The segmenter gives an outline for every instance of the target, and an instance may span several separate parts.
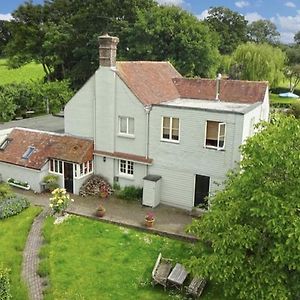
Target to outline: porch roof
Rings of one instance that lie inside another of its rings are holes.
[[[86,139],[65,135],[20,128],[14,128],[8,135],[7,137],[10,141],[4,149],[0,151],[0,161],[33,169],[41,170],[49,158],[53,158],[76,163],[82,163],[93,159],[93,141]],[[28,149],[33,149],[27,158],[25,154],[28,154]]]

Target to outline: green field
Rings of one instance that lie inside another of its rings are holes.
[[[12,83],[16,83],[32,81],[39,80],[43,79],[44,75],[44,73],[42,65],[34,63],[33,62],[16,69],[9,69],[7,65],[7,61],[4,59],[0,59],[0,85]]]
[[[164,257],[172,258],[174,262],[182,262],[189,257],[193,244],[180,241],[114,225],[73,216],[62,224],[54,225],[53,218],[47,218],[43,229],[45,241],[44,247],[41,249],[40,256],[42,260],[40,266],[40,274],[48,275],[50,284],[45,294],[45,300],[56,299],[69,299],[110,300],[161,299],[186,299],[183,294],[168,288],[166,292],[161,286],[153,287],[151,283],[151,272],[160,251]],[[221,288],[217,288],[215,285],[209,284],[200,299],[212,300],[225,299]]]
[[[21,278],[21,270],[23,253],[22,252],[25,246],[27,236],[34,218],[42,210],[37,207],[30,207],[18,215],[0,221],[0,264],[9,269],[10,269],[10,275],[11,287],[12,299],[20,299],[24,300],[28,299],[28,294],[27,289]]]

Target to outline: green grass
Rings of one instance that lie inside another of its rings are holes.
[[[45,243],[40,253],[41,260],[40,274],[49,274],[49,280],[50,284],[45,294],[45,300],[56,299],[99,299],[103,300],[134,299],[185,299],[173,290],[164,291],[161,286],[151,286],[151,272],[157,257],[160,251],[165,257],[171,258],[176,262],[182,262],[189,257],[190,251],[193,245],[188,243],[142,232],[84,218],[73,216],[62,224],[54,225],[53,218],[47,218],[44,225],[44,233]],[[203,299],[225,299],[216,288],[212,286],[204,292]]]
[[[30,207],[18,215],[0,221],[0,263],[11,270],[10,275],[12,299],[28,299],[27,289],[21,278],[22,254],[26,242],[27,236],[34,218],[42,210],[37,207]]]
[[[26,82],[43,79],[44,75],[45,75],[42,66],[39,64],[33,63],[33,62],[16,69],[10,69],[8,68],[6,59],[0,59],[0,84],[2,85],[12,83],[17,83]]]

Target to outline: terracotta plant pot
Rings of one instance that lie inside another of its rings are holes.
[[[103,208],[98,208],[96,212],[96,215],[99,217],[103,217],[104,216],[106,211],[105,208],[101,207]]]
[[[148,227],[153,227],[155,219],[150,220],[146,218],[145,219],[145,226]]]

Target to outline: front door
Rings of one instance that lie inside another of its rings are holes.
[[[73,164],[71,163],[64,162],[64,185],[67,192],[73,193]]]
[[[195,207],[201,205],[201,206],[205,206],[207,205],[207,201],[206,198],[209,194],[209,189],[210,177],[201,175],[196,175],[195,182],[195,188],[194,201],[194,205]]]

